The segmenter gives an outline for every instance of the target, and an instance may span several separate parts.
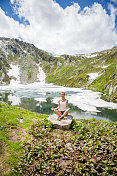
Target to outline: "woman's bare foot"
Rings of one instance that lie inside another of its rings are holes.
[[[60,121],[62,117],[61,116],[57,119]]]
[[[58,120],[60,121],[63,117],[64,119],[64,116],[60,116]]]

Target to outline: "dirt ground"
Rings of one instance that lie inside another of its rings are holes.
[[[9,154],[7,150],[8,148],[6,144],[4,142],[0,141],[0,147],[1,145],[0,154],[0,176],[5,175],[3,174],[8,174],[11,170],[12,168],[12,164],[11,166],[8,162],[7,164],[8,157],[9,159]],[[28,129],[24,129],[20,127],[16,127],[14,128],[9,130],[9,134],[10,138],[9,141],[14,143],[17,142],[23,142],[25,139],[26,134],[27,136],[26,130]]]

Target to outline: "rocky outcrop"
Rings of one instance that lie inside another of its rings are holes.
[[[57,129],[68,130],[70,128],[73,118],[73,116],[69,115],[67,115],[63,120],[62,118],[59,122],[58,117],[57,115],[51,115],[48,117],[48,121],[49,120],[53,123],[53,127]]]
[[[38,67],[37,63],[30,58],[30,56],[26,56],[28,57],[25,57],[24,63],[23,61],[20,65],[20,82],[21,84],[32,83],[37,81],[37,77],[38,71],[39,70]]]
[[[1,48],[0,51],[0,84],[4,84],[2,85],[9,84],[10,83],[10,79],[7,73],[7,69],[11,68],[10,67],[10,66],[6,58],[6,56],[4,52],[2,52]]]
[[[110,81],[106,87],[106,92],[108,92],[108,93],[111,98],[112,99],[117,102],[117,92],[116,94],[117,90],[117,73],[114,73],[112,76]]]

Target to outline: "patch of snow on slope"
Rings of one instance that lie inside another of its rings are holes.
[[[13,96],[11,93],[8,97],[9,101],[12,102],[11,105],[20,105],[21,101],[19,97]]]
[[[90,58],[95,57],[99,54],[86,54],[85,57]]]
[[[41,67],[39,65],[39,72],[37,76],[37,77],[41,84],[45,84],[45,81],[46,75]]]
[[[18,65],[16,65],[10,64],[11,69],[8,70],[8,73],[9,77],[13,77],[12,78],[10,82],[10,85],[18,85],[20,82],[20,69]],[[15,79],[14,80],[14,78],[15,78]]]
[[[109,65],[103,65],[102,68],[108,68],[106,67],[110,66],[110,63]]]
[[[86,74],[89,75],[89,84],[91,84],[98,76],[99,78],[99,72],[95,73]]]

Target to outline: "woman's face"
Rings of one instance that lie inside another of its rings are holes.
[[[61,97],[65,97],[65,93],[61,93]]]

